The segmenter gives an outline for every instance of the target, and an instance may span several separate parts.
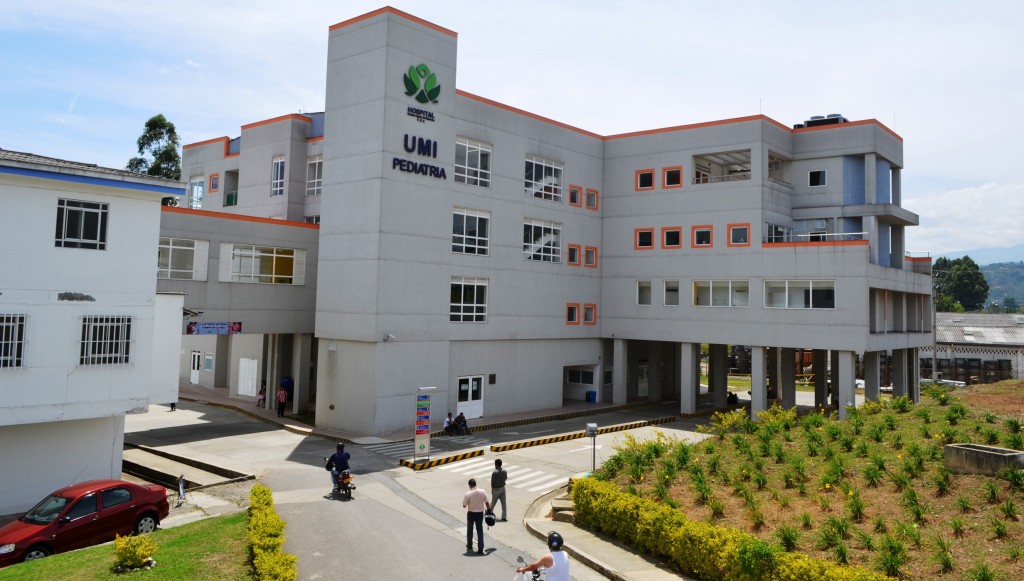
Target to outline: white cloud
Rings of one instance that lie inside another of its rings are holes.
[[[908,229],[908,251],[928,251],[933,255],[965,250],[994,247],[1009,247],[1024,243],[1024,184],[1006,184],[988,183],[982,185],[946,191],[935,192],[916,198],[903,200],[903,204],[920,215],[920,226]]]

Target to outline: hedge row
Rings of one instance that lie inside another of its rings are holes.
[[[257,579],[268,581],[295,581],[298,577],[296,556],[281,552],[283,551],[285,522],[277,513],[274,507],[271,489],[261,484],[257,484],[250,490],[250,502],[247,533],[250,550],[250,554]]]
[[[680,511],[653,501],[622,492],[613,483],[588,478],[574,481],[572,491],[576,521],[582,527],[604,533],[643,552],[666,560],[684,574],[705,580],[738,581],[761,580],[796,581],[881,581],[891,579],[885,575],[857,567],[845,566],[797,553],[783,552],[777,547],[739,530],[720,527],[705,522],[689,520]]]

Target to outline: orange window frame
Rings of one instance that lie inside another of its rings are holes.
[[[209,175],[208,188],[209,193],[219,192],[220,180],[220,173],[214,173]],[[216,187],[214,184],[214,180],[216,180]]]
[[[585,246],[584,249],[583,259],[583,263],[586,268],[597,268],[599,259],[598,252],[598,247],[594,246]],[[588,255],[592,250],[594,259],[592,264],[588,260]]]
[[[671,166],[662,168],[662,189],[674,189],[683,187],[683,167],[681,166]],[[677,170],[679,173],[679,179],[677,184],[670,185],[667,179],[669,171]]]
[[[713,248],[714,244],[714,230],[713,225],[695,225],[691,227],[691,233],[690,240],[691,248]],[[710,243],[705,245],[704,244],[700,245],[696,244],[696,235],[698,231],[708,230],[709,234]]]
[[[655,172],[655,168],[648,168],[642,169],[635,170],[635,178],[634,183],[635,191],[646,191],[655,189],[655,181],[654,176]],[[651,185],[648,187],[641,187],[640,182],[640,178],[642,174],[650,174],[650,181]]]
[[[581,321],[581,314],[580,303],[566,303],[565,320],[567,325],[580,325]]]
[[[663,227],[661,230],[661,249],[680,249],[683,247],[682,238],[682,226],[674,226],[670,227]],[[670,245],[666,243],[666,234],[670,232],[676,232],[679,237],[679,242],[675,245]]]
[[[727,244],[728,247],[749,247],[750,243],[751,227],[750,223],[736,223],[732,224],[728,224],[727,227],[728,231]],[[746,242],[742,243],[733,243],[733,232],[734,228],[746,228],[747,231]]]
[[[568,189],[568,205],[574,207],[582,207],[583,203],[583,189],[581,186],[569,184]],[[573,202],[574,193],[576,198],[576,203]]]
[[[583,305],[583,311],[582,324],[588,326],[592,326],[596,325],[597,319],[597,304],[587,303]],[[590,318],[589,322],[587,315],[589,309],[590,314]]]
[[[636,228],[634,231],[634,250],[653,250],[655,246],[653,237],[655,232],[655,228]],[[651,240],[650,246],[640,246],[640,234],[645,233],[650,234]]]
[[[599,207],[599,192],[597,189],[587,188],[585,191],[585,199],[584,204],[587,210],[598,211]],[[590,203],[591,195],[593,195],[594,202],[592,206]]]
[[[577,244],[567,244],[567,266],[575,266],[577,267],[581,265],[582,259],[581,255],[582,253],[582,249],[581,245]],[[572,258],[572,250],[576,250],[576,258],[574,261]]]

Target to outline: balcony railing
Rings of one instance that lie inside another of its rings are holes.
[[[768,181],[792,189],[793,185],[789,182],[772,176],[768,176]]]
[[[786,236],[765,236],[762,243],[784,243],[782,242],[797,243],[828,242],[866,240],[867,232],[853,232],[851,233],[810,233],[790,234]]]
[[[725,175],[701,176],[693,178],[692,183],[697,184],[716,183],[749,180],[751,179],[751,172],[743,172],[745,173],[740,173]]]

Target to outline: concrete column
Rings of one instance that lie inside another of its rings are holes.
[[[837,366],[833,368],[833,392],[838,398],[839,419],[846,419],[848,415],[847,407],[855,407],[856,403],[855,392],[855,354],[851,351],[838,351],[836,359]]]
[[[865,182],[865,204],[876,204],[877,183],[876,164],[876,153],[869,153],[864,156]]]
[[[862,229],[866,234],[866,238],[869,243],[869,262],[872,264],[879,264],[879,243],[878,222],[877,217],[871,216],[864,216],[862,219]]]
[[[724,408],[727,404],[728,384],[728,346],[724,344],[710,344],[709,363],[709,385],[710,389],[713,394],[713,403],[715,408]]]
[[[304,413],[308,410],[310,393],[309,376],[311,357],[312,334],[294,334],[292,343],[293,349],[291,375],[294,381],[292,408],[293,413]]]
[[[891,203],[897,206],[901,206],[901,169],[892,166],[891,169]]]
[[[894,224],[890,226],[891,253],[890,251],[890,265],[895,268],[902,269],[906,268],[905,261],[905,230],[904,226]]]
[[[628,354],[626,341],[622,339],[615,339],[613,345],[613,376],[612,403],[616,405],[621,405],[627,403],[627,380],[628,362],[627,358]]]
[[[892,353],[892,367],[893,397],[898,397],[908,395],[907,384],[907,379],[908,375],[907,370],[906,349],[895,349]]]
[[[266,368],[267,394],[268,408],[275,409],[277,404],[277,393],[280,389],[281,375],[279,367],[279,342],[277,334],[265,334]]]
[[[814,349],[812,353],[815,393],[815,408],[819,408],[827,404],[828,360],[828,351],[821,349]]]
[[[759,346],[751,346],[751,417],[756,420],[758,417],[758,413],[767,409],[766,367],[767,367],[766,348]]]
[[[828,405],[831,406],[835,406],[838,404],[839,400],[837,388],[837,377],[839,361],[839,351],[833,350],[829,351],[830,361],[830,368],[829,379],[830,379]]]
[[[767,377],[768,393],[769,399],[777,399],[781,397],[780,383],[781,371],[781,349],[777,347],[766,347],[767,361]]]
[[[691,343],[679,343],[679,375],[681,383],[680,388],[680,413],[696,413],[697,395],[699,388],[699,344]]]
[[[865,352],[864,369],[865,393],[865,399],[876,402],[879,401],[880,385],[880,377],[879,352],[875,351]]]
[[[651,401],[657,401],[661,399],[662,389],[662,384],[665,375],[662,366],[663,362],[661,348],[662,344],[658,342],[651,342],[649,347],[648,396]]]
[[[795,395],[796,391],[795,382],[796,378],[795,363],[796,350],[791,348],[784,348],[779,350],[781,354],[780,385],[780,395],[782,402],[782,406],[787,409],[795,407],[796,403]]]
[[[920,353],[918,348],[910,348],[906,350],[909,361],[910,377],[908,378],[910,399],[915,403],[920,403],[920,380],[921,376]]]

